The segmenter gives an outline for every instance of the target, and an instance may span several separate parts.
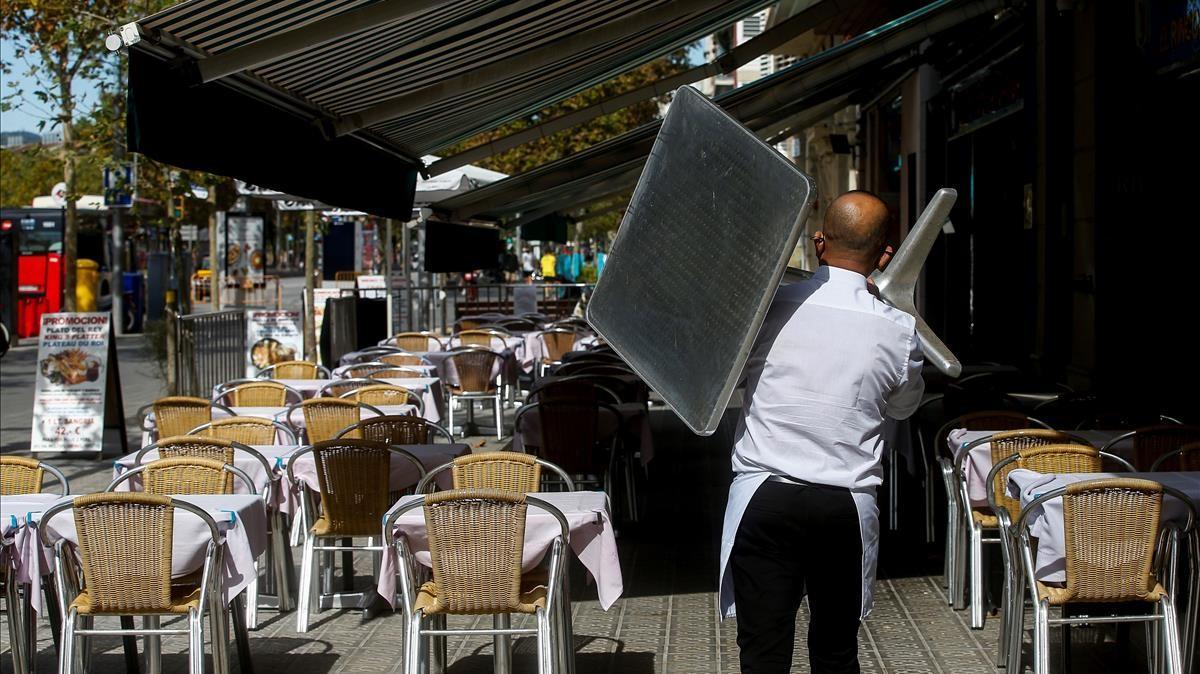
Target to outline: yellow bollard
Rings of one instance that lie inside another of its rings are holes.
[[[97,312],[100,283],[100,267],[98,263],[89,259],[78,259],[76,275],[76,309],[80,312]]]

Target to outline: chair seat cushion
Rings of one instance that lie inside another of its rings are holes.
[[[974,521],[984,528],[995,528],[999,526],[999,521],[997,516],[988,511],[980,509],[972,509],[972,517]]]
[[[525,585],[524,583],[518,600],[520,605],[511,612],[533,614],[539,608],[546,609],[547,589],[544,585]],[[438,599],[439,589],[437,583],[430,581],[425,583],[420,587],[413,610],[421,610],[426,614],[449,613]],[[487,614],[497,613],[495,611],[488,610],[470,613]]]
[[[170,606],[167,610],[143,610],[133,609],[110,612],[101,612],[94,609],[89,591],[85,589],[72,601],[70,607],[76,609],[79,614],[84,615],[104,614],[109,615],[121,615],[144,614],[151,615],[167,613],[174,614],[187,614],[190,609],[199,609],[201,598],[201,588],[197,585],[181,585],[172,584]]]
[[[1086,601],[1081,599],[1076,599],[1073,592],[1067,588],[1047,584],[1037,581],[1037,588],[1039,599],[1047,600],[1050,605],[1059,606],[1075,601]],[[1156,602],[1168,595],[1161,583],[1155,582],[1153,589],[1143,597],[1134,596],[1113,598],[1108,601],[1117,602],[1139,601]],[[1092,598],[1088,598],[1089,603],[1098,601]]]

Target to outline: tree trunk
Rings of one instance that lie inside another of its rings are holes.
[[[64,181],[66,188],[66,197],[62,253],[62,262],[64,270],[63,289],[63,312],[76,312],[76,272],[78,229],[75,186],[75,158],[73,116],[73,106],[71,102],[71,79],[63,76],[60,80],[60,92],[62,107],[60,122],[62,137],[60,152],[64,168]]]

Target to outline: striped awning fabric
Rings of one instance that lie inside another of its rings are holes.
[[[770,3],[759,0],[374,0],[190,0],[138,21],[131,49],[145,50],[167,60],[190,62],[203,82],[221,82],[310,118],[330,137],[357,136],[383,149],[414,160],[506,121],[533,112],[721,28]]]
[[[742,123],[765,138],[789,120],[802,129],[806,117],[819,113],[812,123],[832,112],[824,109],[827,104],[847,101],[847,95],[881,81],[889,81],[920,59],[919,43],[976,19],[987,22],[1002,0],[939,0],[826,51],[800,61],[779,72],[717,97],[715,101]],[[655,121],[578,153],[433,205],[434,210],[452,219],[463,220],[473,218],[504,221],[573,208],[630,190],[635,183],[661,124]]]

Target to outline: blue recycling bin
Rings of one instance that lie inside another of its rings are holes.
[[[124,330],[128,333],[139,333],[143,331],[143,320],[146,308],[145,295],[145,277],[139,272],[124,272],[122,282],[124,322]]]

